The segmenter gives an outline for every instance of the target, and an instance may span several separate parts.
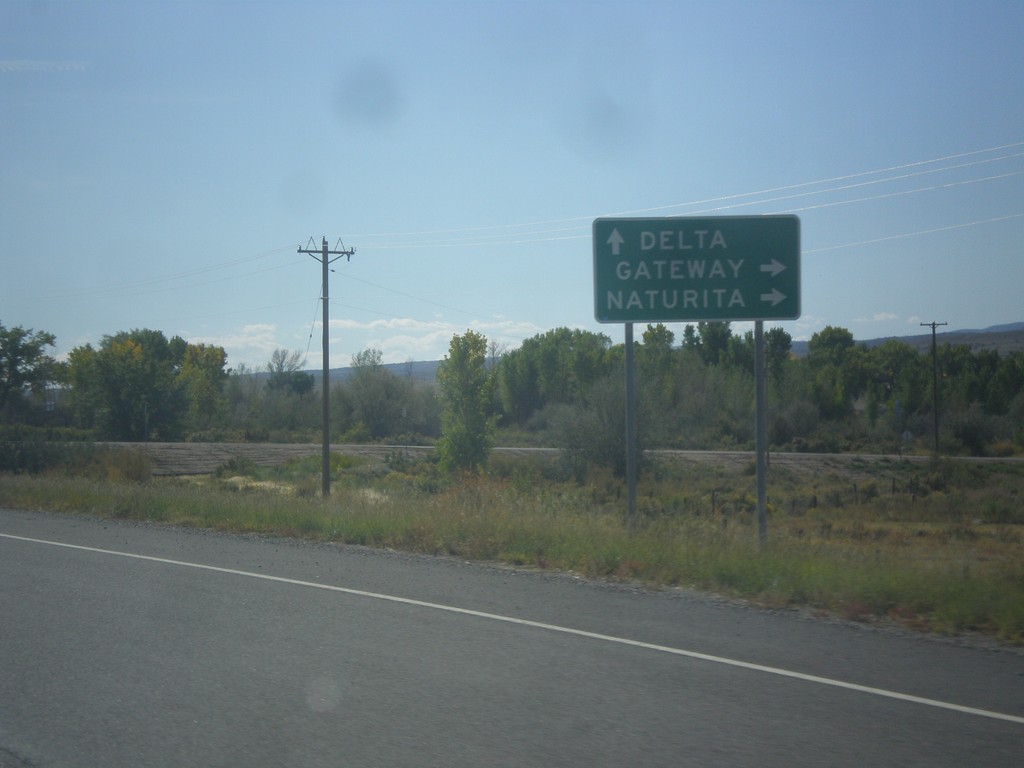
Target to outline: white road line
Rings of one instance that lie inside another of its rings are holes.
[[[1024,717],[937,700],[749,662],[625,638],[508,616],[379,593],[191,562],[0,533],[1,538],[195,569],[323,590],[469,616],[539,629],[694,659],[867,694],[972,715],[1024,725]]]

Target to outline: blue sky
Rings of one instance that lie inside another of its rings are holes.
[[[0,6],[0,322],[54,332],[58,355],[118,331],[146,327],[227,348],[230,366],[261,367],[277,347],[306,353],[309,368],[320,366],[320,264],[296,250],[312,238],[357,249],[331,276],[331,362],[340,367],[363,348],[380,348],[387,363],[441,358],[452,335],[472,328],[510,349],[531,336],[562,325],[600,331],[621,343],[623,327],[594,321],[591,222],[596,217],[796,213],[802,222],[802,317],[779,324],[800,340],[829,324],[849,328],[857,339],[921,333],[920,322],[946,321],[952,330],[1024,321],[1024,4],[1016,0],[956,2],[727,2],[390,1],[354,2],[81,2],[5,0]]]

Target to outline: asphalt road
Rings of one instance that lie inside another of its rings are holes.
[[[832,766],[1020,766],[1024,757],[1024,655],[757,610],[682,591],[656,592],[438,558],[0,509],[0,766]]]

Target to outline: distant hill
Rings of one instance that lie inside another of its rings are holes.
[[[945,344],[969,346],[973,351],[988,350],[995,350],[1001,354],[1013,352],[1024,352],[1024,322],[993,326],[985,329],[967,329],[936,333],[936,343],[940,346]],[[903,343],[919,351],[930,351],[932,338],[931,331],[925,333],[899,337],[885,337],[868,340],[858,340],[857,343],[869,347],[875,347],[892,340]],[[808,349],[808,341],[793,342],[792,351],[798,357],[806,356]]]
[[[410,361],[405,363],[391,364],[382,364],[383,368],[389,370],[394,376],[407,377],[415,381],[434,382],[440,361]],[[354,369],[350,367],[331,368],[330,375],[332,384],[345,381],[352,377]],[[317,387],[322,377],[321,369],[309,369],[302,372],[312,376]],[[265,370],[258,370],[248,374],[261,381],[269,378],[270,374]]]
[[[1002,354],[1013,352],[1024,352],[1024,321],[982,329],[967,329],[936,333],[937,344],[966,345],[975,351],[993,349]],[[409,378],[421,382],[434,382],[440,361],[409,361],[404,363],[386,364],[382,366],[396,376]],[[857,340],[857,344],[875,347],[892,340],[906,344],[919,351],[929,351],[931,343],[931,331],[921,334],[899,337],[884,337],[867,340]],[[331,368],[331,382],[335,383],[348,380],[353,374],[353,367]],[[799,358],[807,355],[808,341],[793,341],[792,353]],[[321,370],[304,371],[314,377],[317,387],[321,378]],[[255,374],[260,379],[270,375],[262,371]]]
[[[415,381],[431,382],[435,380],[437,371],[440,361],[409,361],[404,363],[384,364],[380,366],[396,376],[411,379]],[[332,368],[330,372],[330,379],[332,383],[343,382],[352,377],[354,369],[349,367]],[[313,376],[318,387],[322,376],[322,371],[320,369],[304,371]]]

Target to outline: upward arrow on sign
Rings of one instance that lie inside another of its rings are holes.
[[[620,255],[620,250],[622,245],[625,241],[617,229],[613,229],[607,241],[612,247],[612,255],[616,256]]]

